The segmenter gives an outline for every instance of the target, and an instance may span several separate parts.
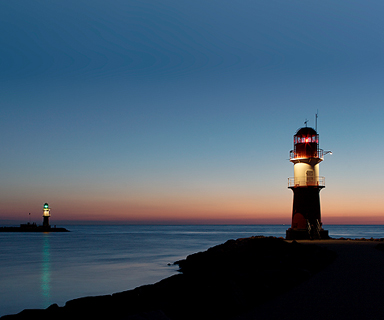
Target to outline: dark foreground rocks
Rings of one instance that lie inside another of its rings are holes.
[[[35,317],[41,319],[75,319],[79,318],[114,319],[169,319],[173,320],[186,319],[229,319],[288,290],[294,286],[304,281],[333,261],[335,253],[315,245],[286,242],[282,239],[261,237],[253,237],[235,240],[230,240],[223,244],[211,248],[204,252],[197,253],[175,263],[180,266],[180,274],[172,276],[152,285],[147,285],[131,290],[110,295],[81,298],[69,301],[62,307],[55,305],[43,310],[25,310],[16,315],[2,317],[4,319],[25,319]]]

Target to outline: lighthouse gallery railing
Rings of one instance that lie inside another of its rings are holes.
[[[310,178],[306,177],[292,177],[288,178],[288,186],[289,188],[293,187],[297,187],[314,186],[325,187],[325,177],[321,176],[317,176],[317,177]]]
[[[303,152],[296,152],[293,150],[291,150],[290,153],[290,160],[294,159],[303,158],[307,158],[309,157],[306,152],[302,151]],[[312,153],[310,157],[313,158],[318,158],[323,159],[324,157],[324,153],[323,149],[318,149]]]

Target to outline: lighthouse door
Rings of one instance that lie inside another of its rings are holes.
[[[314,185],[314,171],[312,170],[308,170],[307,169],[306,174],[307,185]]]

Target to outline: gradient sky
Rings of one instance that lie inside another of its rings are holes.
[[[288,160],[295,132],[308,119],[308,125],[314,127],[317,109],[321,149],[334,151],[320,165],[320,175],[325,176],[326,188],[321,191],[322,217],[324,223],[384,223],[383,170],[384,108],[384,2],[380,0],[317,1],[309,0],[228,1],[224,0],[39,1],[18,0],[0,2],[0,88],[1,106],[0,129],[0,221],[7,222],[32,220],[40,223],[43,203],[48,202],[52,208],[51,222],[105,221],[163,223],[291,223],[292,191],[287,188],[287,178],[293,175],[293,165]]]

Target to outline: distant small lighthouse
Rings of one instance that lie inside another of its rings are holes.
[[[50,209],[48,203],[45,203],[43,207],[43,227],[50,227],[49,222],[50,213]]]
[[[316,130],[307,126],[299,129],[294,136],[294,149],[290,151],[290,160],[294,165],[294,177],[288,178],[288,186],[293,192],[293,203],[291,228],[286,231],[286,239],[321,239],[328,238],[328,232],[322,228],[320,205],[320,192],[325,186],[325,178],[319,175],[319,164],[324,158],[324,151],[319,148],[319,136]]]

